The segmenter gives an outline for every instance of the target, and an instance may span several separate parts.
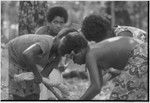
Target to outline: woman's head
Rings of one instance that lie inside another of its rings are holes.
[[[98,42],[104,39],[108,36],[108,32],[112,31],[111,30],[111,26],[110,21],[106,18],[102,16],[98,15],[90,15],[86,17],[83,21],[81,29],[82,32],[86,38],[86,39],[90,41],[94,41]]]
[[[71,32],[67,34],[67,35],[62,38],[61,37],[59,48],[59,52],[61,56],[65,56],[66,54],[70,54],[71,56],[72,52],[74,56],[78,58],[76,58],[76,60],[72,59],[75,61],[80,60],[81,60],[81,57],[83,61],[84,58],[83,57],[85,52],[83,53],[84,48],[87,48],[88,47],[88,43],[84,36],[80,34],[80,33],[76,31],[77,32]],[[78,61],[80,62],[82,61]]]
[[[53,31],[54,29],[54,33],[56,33],[57,34],[62,28],[67,21],[68,19],[68,14],[65,8],[64,8],[60,6],[56,6],[51,8],[48,10],[47,16],[47,20],[50,24],[52,28]]]
[[[61,38],[61,45],[59,49],[61,51],[61,55],[64,56],[66,54],[70,54],[73,50],[76,54],[78,52],[83,48],[87,47],[88,43],[84,36],[82,35],[77,31],[75,32],[71,32],[66,35],[65,36]]]
[[[64,8],[60,6],[56,6],[54,7],[53,7],[48,10],[47,17],[48,22],[51,23],[54,18],[58,16],[63,18],[64,19],[64,23],[66,23],[68,19],[68,14],[65,8]]]

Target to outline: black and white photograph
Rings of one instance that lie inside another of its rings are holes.
[[[149,102],[149,62],[148,57],[149,25],[149,1],[111,1],[107,0],[101,1],[79,1],[61,1],[53,0],[47,1],[37,0],[20,1],[2,0],[1,3],[1,75],[1,101],[77,101],[111,101],[109,102],[117,101],[132,102],[136,101]]]

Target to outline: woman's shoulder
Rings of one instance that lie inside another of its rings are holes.
[[[48,26],[43,26],[39,27],[36,31],[35,34],[47,34],[48,32],[47,33],[48,29]]]
[[[54,37],[49,35],[43,35],[45,34],[41,35],[37,35],[37,39],[40,41],[44,42],[48,42],[52,43],[54,41]]]
[[[17,37],[15,41],[18,42],[53,42],[54,39],[55,38],[49,35],[41,35],[31,34],[28,34],[20,36],[18,38]]]
[[[91,48],[90,52],[94,52],[95,54],[98,53],[96,54],[101,54],[101,56],[107,55],[110,54],[118,52],[116,51],[120,52],[120,50],[124,50],[126,49],[128,50],[136,45],[136,41],[132,38],[131,37],[127,37],[117,36],[119,37],[115,37],[107,39],[103,41],[97,43],[91,46]]]

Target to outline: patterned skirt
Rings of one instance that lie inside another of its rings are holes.
[[[147,49],[147,45],[145,43],[141,43],[137,45],[133,51],[133,56],[129,59],[128,63],[124,69],[119,76],[118,76],[112,80],[113,88],[109,99],[112,100],[147,100],[148,98],[148,68]]]
[[[8,70],[9,74],[9,99],[12,99],[12,95],[16,95],[22,97],[23,97],[33,94],[38,94],[40,93],[40,89],[38,84],[34,83],[34,81],[32,80],[28,81],[24,81],[16,82],[14,79],[14,75],[16,74],[25,73],[23,72],[28,72],[28,71],[18,65],[17,64],[10,61],[9,64],[9,72]]]

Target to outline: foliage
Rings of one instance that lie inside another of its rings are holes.
[[[115,19],[115,25],[131,25],[131,22],[128,11],[127,10],[127,2],[125,1],[115,1],[114,3],[113,1],[114,5],[115,9],[114,8],[115,17],[116,21]],[[110,16],[111,14],[111,4],[112,2],[106,2],[106,14],[107,12]]]
[[[124,25],[133,26],[144,30],[147,31],[147,21],[148,11],[147,13],[148,9],[147,10],[148,6],[148,2],[144,1],[143,2],[139,1],[134,2],[130,1],[115,1],[114,3],[115,8],[114,13],[115,11],[115,25]],[[111,14],[111,3],[113,3],[109,1],[109,2],[104,3],[106,4],[106,14],[107,12],[110,16]]]
[[[35,29],[41,26],[46,25],[46,18],[47,6],[48,8],[47,3],[47,1],[20,1],[19,12],[19,35],[28,34],[33,34],[35,33]]]
[[[146,2],[142,2],[138,1],[139,2],[134,2],[130,3],[130,5],[128,7],[128,12],[129,12],[132,23],[135,27],[137,27],[146,31],[148,30],[147,25],[148,27],[148,21],[147,23],[148,19],[148,2],[144,1]],[[129,2],[128,3],[129,5]]]

